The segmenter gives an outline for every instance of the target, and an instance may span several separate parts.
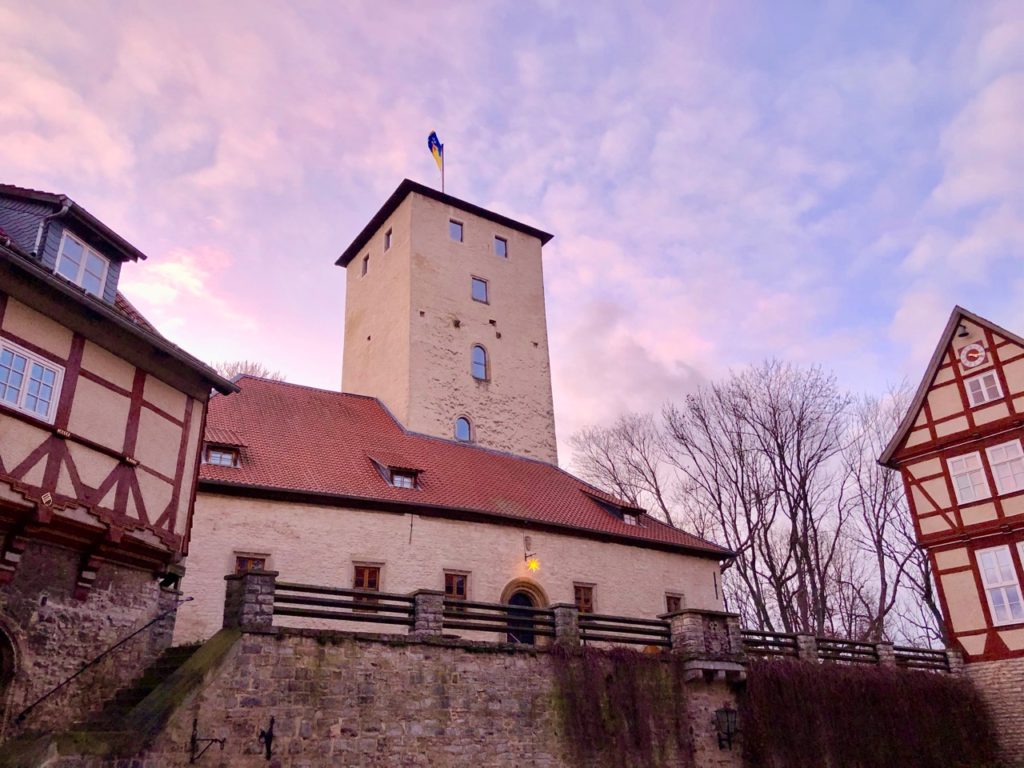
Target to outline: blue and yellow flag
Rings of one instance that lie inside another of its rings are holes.
[[[437,136],[436,132],[431,132],[428,138],[428,148],[436,161],[439,170],[443,170],[443,153],[444,149]]]

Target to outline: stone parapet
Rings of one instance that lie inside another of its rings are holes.
[[[875,644],[876,655],[877,655],[879,666],[895,667],[897,664],[895,652],[893,644],[888,642],[880,642]]]

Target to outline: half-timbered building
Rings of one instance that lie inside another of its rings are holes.
[[[1024,717],[1020,713],[1020,693],[1024,688],[1024,434],[1024,338],[960,307],[954,308],[907,414],[880,459],[882,464],[901,472],[919,544],[927,550],[943,612],[948,639],[962,650],[969,669],[1002,721],[1004,738],[1013,753],[1024,758]]]
[[[175,606],[174,585],[187,549],[205,413],[211,389],[232,392],[235,386],[158,334],[117,289],[121,266],[146,258],[138,249],[68,197],[0,184],[0,672],[0,725],[116,642]],[[108,689],[136,676],[147,661],[170,641],[169,625],[160,622],[116,656],[116,664],[101,665],[32,712],[23,727],[36,728],[82,716],[91,703],[103,701],[95,689]]]

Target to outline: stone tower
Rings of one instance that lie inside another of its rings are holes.
[[[465,441],[553,463],[557,460],[542,270],[542,247],[552,235],[405,179],[336,262],[347,269],[345,333],[342,390],[380,398],[408,430]]]

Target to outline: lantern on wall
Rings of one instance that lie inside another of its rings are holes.
[[[731,750],[734,738],[738,730],[738,713],[736,709],[728,707],[723,707],[716,710],[714,714],[714,724],[716,728],[719,748],[723,750],[727,749]]]

